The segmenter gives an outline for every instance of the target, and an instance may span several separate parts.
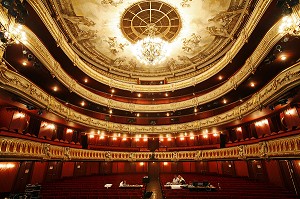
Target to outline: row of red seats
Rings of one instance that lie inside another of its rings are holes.
[[[183,174],[184,179],[187,183],[191,183],[195,181],[199,182],[203,181],[207,181],[217,188],[217,192],[202,191],[196,192],[192,192],[187,189],[177,190],[173,190],[164,187],[165,184],[172,181],[173,175],[171,174],[161,174],[160,177],[161,184],[163,191],[164,197],[165,199],[196,198],[254,198],[252,199],[259,198],[297,198],[294,194],[290,192],[283,188],[274,186],[270,184],[266,183],[252,181],[245,178],[224,177],[216,176],[209,176],[198,174]]]

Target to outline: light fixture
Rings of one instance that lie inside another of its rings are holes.
[[[251,82],[250,85],[251,87],[255,87],[255,86],[254,82]]]
[[[220,80],[224,79],[223,78],[221,75],[217,78]]]
[[[146,29],[145,31],[149,34],[146,37],[138,41],[133,47],[133,52],[134,54],[140,62],[146,65],[155,65],[160,63],[164,61],[168,55],[170,50],[169,43],[160,38],[155,36],[155,35],[158,30],[155,23],[150,23],[146,25]]]
[[[300,23],[299,18],[293,15],[289,15],[291,16],[286,16],[282,18],[282,23],[279,28],[278,32],[283,34],[287,33],[293,35],[299,35],[300,33]]]
[[[283,62],[284,61],[288,58],[287,57],[286,55],[282,55],[281,57],[280,55],[280,58]]]
[[[168,97],[168,93],[165,93],[165,97]]]
[[[0,43],[4,48],[10,45],[14,44],[25,43],[27,39],[26,40],[26,35],[24,31],[22,31],[22,25],[17,25],[17,27],[12,26],[12,28],[10,24],[6,25],[9,27],[5,28],[5,26],[1,24],[0,29]]]
[[[27,62],[25,61],[23,61],[22,64],[23,66],[27,66]]]
[[[86,79],[85,77],[84,82],[87,83],[88,81],[87,77]]]
[[[137,96],[140,97],[141,97],[141,93],[138,93]]]
[[[56,85],[54,88],[53,86],[53,91],[55,91],[55,93],[58,89]]]
[[[81,103],[81,106],[85,106],[85,102],[83,100]]]

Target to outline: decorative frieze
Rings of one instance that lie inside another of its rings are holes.
[[[300,153],[300,135],[295,136],[271,140],[261,142],[253,144],[211,150],[191,151],[167,152],[123,152],[101,151],[88,150],[57,146],[49,144],[41,143],[22,139],[6,137],[0,137],[0,158],[21,160],[26,159],[49,160],[75,161],[79,160],[84,161],[122,161],[126,160],[131,161],[194,161],[232,159],[230,160],[245,159],[259,159],[287,157],[299,157]]]

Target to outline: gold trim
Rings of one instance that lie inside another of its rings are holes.
[[[143,125],[138,125],[120,124],[101,120],[84,115],[67,107],[48,94],[21,75],[7,69],[7,68],[3,63],[0,67],[0,82],[3,88],[26,98],[39,104],[42,108],[46,108],[50,112],[62,117],[69,121],[72,121],[87,126],[91,128],[104,129],[108,131],[140,133],[148,134],[159,133],[168,133],[192,130],[211,127],[224,124],[230,122],[247,115],[257,110],[261,107],[268,104],[288,90],[300,84],[300,62],[283,71],[279,74],[258,92],[252,95],[252,97],[240,105],[230,110],[218,115],[201,120],[178,124],[170,125],[159,125],[155,126]]]
[[[155,152],[154,155],[152,152],[122,152],[102,151],[88,150],[65,147],[58,146],[50,144],[31,141],[23,139],[4,137],[0,137],[0,157],[3,159],[16,159],[21,160],[25,159],[52,160],[74,161],[78,160],[85,161],[150,161],[153,155],[156,161],[191,161],[214,160],[231,159],[235,160],[242,159],[249,159],[253,158],[260,159],[283,157],[299,157],[300,153],[300,135],[295,136],[271,140],[261,142],[247,145],[242,145],[221,149],[190,151],[166,152]]]
[[[214,100],[238,87],[247,77],[254,73],[256,69],[267,54],[277,42],[284,36],[278,33],[278,28],[282,22],[281,20],[273,26],[264,37],[252,54],[238,72],[219,87],[203,95],[187,100],[166,104],[147,105],[128,103],[106,98],[95,94],[79,84],[64,71],[59,63],[55,60],[47,49],[43,44],[28,28],[24,28],[28,38],[28,43],[25,44],[48,69],[52,75],[56,77],[71,91],[92,102],[113,108],[123,110],[134,112],[163,112],[179,110],[194,107]]]
[[[64,36],[60,31],[56,24],[56,23],[48,12],[45,12],[46,8],[41,1],[31,0],[27,0],[33,8],[40,17],[57,43],[65,53],[74,63],[74,65],[78,66],[82,71],[90,75],[94,79],[104,84],[117,88],[134,92],[161,92],[172,91],[185,88],[199,83],[211,77],[217,73],[225,67],[233,58],[243,46],[247,41],[260,19],[263,15],[270,4],[271,0],[266,1],[264,0],[259,1],[248,21],[247,25],[245,27],[241,32],[235,43],[232,47],[220,61],[214,66],[203,73],[196,76],[192,78],[181,81],[163,85],[154,85],[148,86],[142,85],[138,85],[131,83],[127,83],[125,78],[118,80],[110,79],[113,77],[107,77],[94,70],[84,62],[80,58],[72,49]]]

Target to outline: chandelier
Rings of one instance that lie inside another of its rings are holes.
[[[15,44],[19,44],[20,42],[24,43],[26,40],[26,35],[24,31],[22,29],[22,25],[20,25],[20,24],[16,27],[7,28],[7,30],[1,23],[0,32],[0,43],[1,47],[6,47],[9,45]]]
[[[157,29],[154,24],[147,24],[146,32],[147,31],[148,32],[148,36],[139,41],[133,46],[134,54],[140,62],[146,65],[155,65],[160,63],[165,60],[168,55],[170,50],[169,43],[160,38],[155,36]]]

